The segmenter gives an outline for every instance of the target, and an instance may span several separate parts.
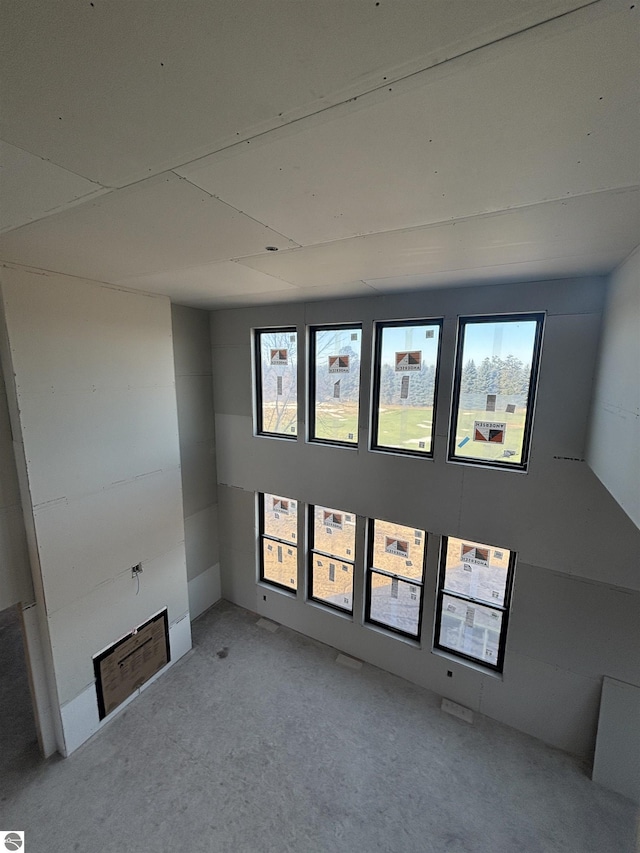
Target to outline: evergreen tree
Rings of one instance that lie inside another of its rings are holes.
[[[472,393],[478,391],[478,372],[474,361],[472,358],[463,366],[461,378],[461,391],[468,393]]]

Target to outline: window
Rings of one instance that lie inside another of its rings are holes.
[[[310,346],[311,356],[310,389],[311,410],[310,415],[310,440],[350,446],[357,445],[358,436],[361,336],[361,326],[311,328]]]
[[[283,328],[281,329],[258,330],[255,332],[257,433],[264,435],[276,435],[289,438],[295,438],[297,434],[297,334],[295,328]]]
[[[515,557],[515,553],[505,549],[446,536],[443,541],[438,593],[434,646],[456,655],[482,664],[498,671],[502,670]]]
[[[310,560],[309,597],[349,613],[353,611],[353,589],[356,523],[356,516],[352,513],[321,506],[311,507],[309,516]]]
[[[426,536],[424,531],[393,523],[375,519],[369,521],[367,583],[365,620],[413,638],[419,639],[423,598],[423,584]]]
[[[433,456],[434,407],[441,335],[441,321],[414,321],[376,323],[372,449],[390,450],[418,456]]]
[[[297,502],[291,499],[271,494],[262,494],[260,498],[260,579],[291,591],[297,591]]]
[[[543,324],[543,314],[518,315],[460,319],[449,449],[449,460],[524,470],[527,464]]]

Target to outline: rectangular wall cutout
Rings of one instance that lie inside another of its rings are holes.
[[[459,326],[448,460],[520,470],[525,470],[527,466],[544,318],[544,314],[523,314],[459,319]]]
[[[392,451],[405,454],[426,457],[433,456],[433,434],[442,322],[438,320],[410,320],[376,323],[373,408],[372,413],[372,449]]]
[[[168,614],[166,608],[93,659],[99,710],[99,716],[101,720],[114,710],[170,661]]]
[[[346,446],[356,446],[358,441],[359,400],[360,386],[360,362],[362,333],[360,325],[333,327],[315,327],[310,329],[310,425],[309,434],[310,440]]]
[[[255,351],[256,363],[255,367],[256,413],[257,433],[261,435],[271,435],[295,439],[297,435],[297,333],[295,327],[255,330]]]

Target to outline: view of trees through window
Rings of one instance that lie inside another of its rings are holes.
[[[454,409],[455,432],[451,434],[450,458],[523,467],[525,463],[531,417],[531,394],[537,373],[537,362],[542,323],[542,315],[526,315],[520,317],[461,319],[460,328]]]
[[[439,322],[422,323],[411,321],[379,324],[377,328],[376,349],[376,377],[374,411],[374,448],[386,448],[427,455],[431,454],[437,370],[441,326]]]
[[[293,437],[297,436],[297,334],[294,328],[264,330],[256,332],[256,346],[258,363],[257,378],[258,415],[258,432]]]
[[[312,369],[313,389],[311,438],[343,444],[357,444],[359,407],[361,340],[361,326],[331,328],[316,328],[312,330],[312,352],[314,361]]]

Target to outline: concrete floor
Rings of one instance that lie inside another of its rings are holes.
[[[25,853],[102,853],[183,851],[214,853],[377,853],[631,853],[635,848],[637,810],[628,800],[592,784],[583,768],[572,758],[514,730],[480,717],[471,726],[439,711],[440,697],[368,665],[354,671],[337,664],[335,650],[281,627],[274,634],[259,626],[255,615],[222,601],[193,625],[195,651],[150,688],[103,731],[69,758],[34,764],[27,746],[23,766],[0,781],[0,827],[26,830]]]

